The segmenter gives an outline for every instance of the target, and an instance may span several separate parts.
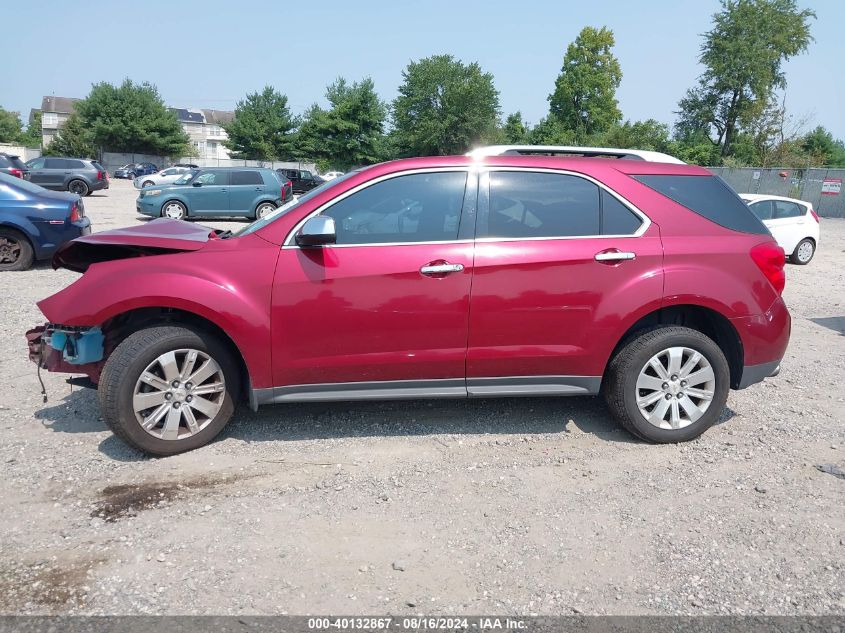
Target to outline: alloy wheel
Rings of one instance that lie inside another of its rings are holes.
[[[636,389],[637,405],[642,416],[655,427],[672,430],[684,428],[696,422],[708,409],[713,399],[716,387],[715,376],[712,366],[705,356],[696,350],[686,347],[671,347],[654,355],[643,367],[637,376]]]
[[[164,353],[151,362],[141,374],[136,383],[133,394],[132,405],[137,421],[148,434],[163,440],[177,440],[196,435],[211,423],[220,411],[226,395],[225,378],[219,364],[206,353],[195,349],[180,349]]]
[[[13,264],[17,262],[21,255],[21,245],[18,241],[8,237],[0,237],[0,263],[5,264]]]
[[[814,249],[812,243],[808,241],[803,241],[799,246],[797,252],[797,257],[800,262],[805,263],[809,261],[812,257]]]

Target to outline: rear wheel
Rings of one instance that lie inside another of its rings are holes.
[[[815,244],[813,240],[809,238],[805,238],[797,245],[790,258],[793,263],[799,265],[806,265],[812,260],[815,250]]]
[[[161,212],[161,216],[173,219],[184,219],[187,214],[187,209],[183,203],[176,201],[167,201],[162,207]]]
[[[87,184],[83,181],[78,179],[74,179],[69,182],[67,188],[69,192],[74,193],[82,197],[89,195],[89,188]]]
[[[233,413],[240,384],[239,368],[228,349],[214,336],[199,330],[174,326],[160,326],[141,330],[128,337],[115,349],[104,366],[98,389],[98,396],[103,417],[112,431],[127,443],[144,452],[161,456],[176,454],[202,446],[211,441],[225,426]]]
[[[258,219],[262,218],[270,213],[272,213],[276,208],[275,204],[268,202],[262,202],[257,205],[255,212],[255,218]]]
[[[16,230],[5,228],[0,228],[0,271],[18,271],[25,270],[31,267],[34,259],[34,254],[33,249],[28,239],[22,234]]]
[[[726,404],[730,380],[729,368],[723,352],[715,342],[700,332],[684,327],[669,326],[644,331],[627,342],[610,363],[604,384],[604,396],[611,413],[631,433],[650,442],[669,443],[688,441],[699,436],[717,421]]]

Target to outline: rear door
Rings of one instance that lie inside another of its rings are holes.
[[[234,215],[251,215],[254,210],[256,199],[265,193],[265,186],[260,172],[256,170],[235,170],[230,173],[229,210]]]
[[[620,321],[634,310],[651,302],[658,307],[662,294],[662,248],[657,227],[620,197],[583,175],[547,170],[502,170],[493,170],[483,176],[479,191],[479,216],[470,312],[467,360],[467,385],[469,394],[594,393],[598,389],[607,356],[619,333]]]
[[[218,169],[209,169],[201,172],[191,183],[185,194],[188,199],[191,213],[199,213],[207,215],[226,215],[230,214],[229,189],[229,171]]]
[[[808,220],[807,213],[807,208],[790,201],[778,200],[772,200],[772,218],[765,223],[778,243],[788,255],[794,251],[799,241],[808,235],[806,224]]]

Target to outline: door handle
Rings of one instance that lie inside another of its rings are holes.
[[[595,261],[600,262],[620,262],[635,259],[636,255],[632,252],[625,252],[614,249],[614,250],[603,251],[598,253],[594,256]]]
[[[444,275],[456,272],[462,272],[464,268],[463,264],[457,264],[441,263],[439,264],[428,264],[420,268],[420,273],[424,275]]]

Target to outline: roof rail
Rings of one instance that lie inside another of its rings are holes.
[[[661,152],[632,149],[539,145],[493,145],[480,147],[470,151],[466,155],[478,158],[487,156],[508,155],[524,155],[590,157],[600,157],[680,164],[686,163],[673,156]]]

